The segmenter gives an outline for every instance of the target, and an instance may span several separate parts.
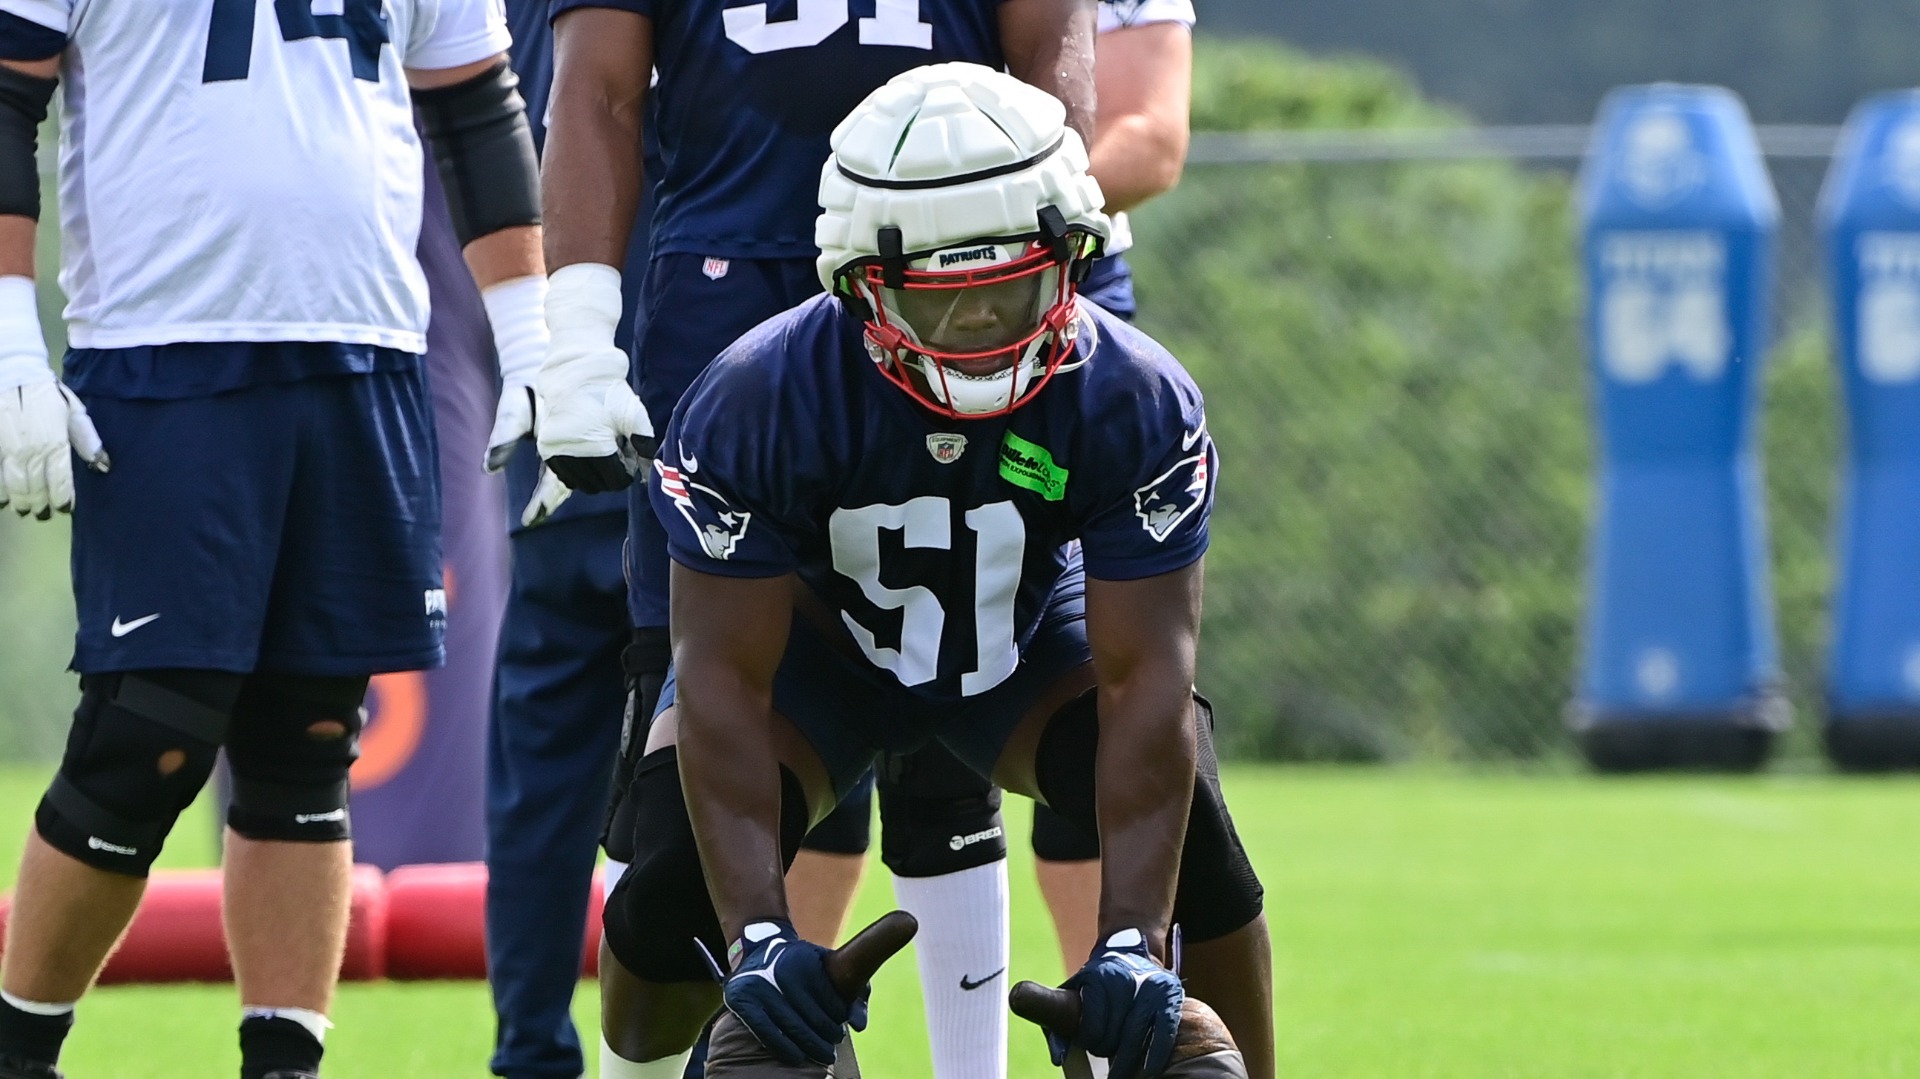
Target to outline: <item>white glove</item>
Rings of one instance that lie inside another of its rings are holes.
[[[520,517],[521,524],[525,527],[532,527],[544,523],[572,494],[572,490],[559,480],[551,470],[543,465],[540,470],[536,486]]]
[[[0,507],[11,506],[19,515],[48,520],[54,511],[71,512],[74,496],[70,451],[78,454],[89,467],[104,474],[111,464],[84,404],[52,375],[38,319],[34,282],[23,276],[0,277]]]
[[[551,339],[546,361],[537,377],[537,395],[544,408],[537,430],[539,453],[561,482],[575,491],[593,493],[626,488],[655,450],[654,428],[644,406],[627,384],[628,356],[612,343],[622,308],[619,271],[604,264],[582,263],[565,266],[550,276],[546,312]]]
[[[498,355],[501,386],[495,421],[488,439],[485,463],[486,472],[498,472],[508,463],[520,440],[533,435],[537,411],[533,383],[548,350],[549,337],[544,318],[548,279],[537,274],[496,283],[482,292]]]

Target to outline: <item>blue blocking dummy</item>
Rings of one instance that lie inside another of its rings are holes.
[[[1604,770],[1670,767],[1751,768],[1762,762],[1788,715],[1779,692],[1756,429],[1763,362],[1767,349],[1779,205],[1744,106],[1732,92],[1716,87],[1658,85],[1617,89],[1604,100],[1580,184],[1585,268],[1590,291],[1587,330],[1595,388],[1600,454],[1582,666],[1570,720],[1592,764]]]
[[[1920,91],[1881,95],[1863,102],[1851,115],[1821,196],[1819,220],[1825,247],[1847,421],[1836,556],[1837,580],[1827,683],[1829,752],[1843,768],[1876,768],[1920,765]]]

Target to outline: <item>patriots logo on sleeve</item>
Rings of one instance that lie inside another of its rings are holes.
[[[1201,452],[1177,462],[1170,470],[1133,492],[1136,513],[1147,533],[1157,542],[1164,542],[1184,520],[1195,512],[1206,499],[1209,480],[1208,441],[1202,440]]]
[[[697,462],[683,454],[683,467],[675,468],[656,457],[654,467],[660,478],[661,491],[668,496],[691,527],[704,552],[716,560],[728,560],[746,533],[752,513],[733,509],[725,497],[709,487],[693,482],[689,476],[697,470]]]

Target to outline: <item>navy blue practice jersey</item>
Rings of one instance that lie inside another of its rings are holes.
[[[1011,674],[1078,542],[1088,576],[1110,580],[1136,579],[1174,571],[1197,561],[1205,551],[1217,457],[1206,431],[1202,397],[1185,371],[1149,337],[1091,304],[1082,304],[1081,365],[1060,372],[1033,400],[1007,417],[951,421],[926,412],[880,374],[864,348],[862,324],[831,297],[821,295],[758,326],[717,359],[684,396],[665,435],[648,492],[676,562],[710,574],[758,578],[794,572],[830,607],[868,660],[927,698],[952,700],[988,691]]]
[[[869,93],[903,71],[926,64],[963,60],[1004,68],[998,24],[999,0],[776,0],[747,4],[734,0],[552,0],[553,16],[578,7],[609,7],[645,15],[653,22],[656,61],[655,122],[666,161],[654,226],[654,252],[746,258],[812,258],[820,170],[830,153],[830,132]]]

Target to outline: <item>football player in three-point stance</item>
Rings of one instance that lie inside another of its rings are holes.
[[[544,350],[537,176],[497,0],[342,0],[327,13],[302,0],[0,0],[0,498],[25,515],[72,509],[81,699],[61,766],[34,815],[0,963],[0,1077],[50,1079],[79,1000],[132,915],[161,844],[224,750],[234,776],[224,855],[225,928],[240,992],[243,1079],[301,1079],[317,1075],[346,928],[350,864],[348,782],[369,675],[438,664],[446,614],[440,567],[438,462],[422,364],[428,295],[416,255],[424,169],[414,110],[426,128],[468,263],[486,297],[502,359],[520,369]],[[59,183],[70,349],[56,381],[34,311],[33,234],[39,206],[34,134],[58,85],[65,86]]]
[[[1048,804],[1103,843],[1098,943],[1070,980],[1083,1012],[1076,1044],[1109,1060],[1119,1079],[1158,1074],[1169,1062],[1184,991],[1172,968],[1183,939],[1186,986],[1221,1012],[1259,1079],[1272,1076],[1270,958],[1259,884],[1227,816],[1211,748],[1211,709],[1192,692],[1204,551],[1217,463],[1197,388],[1162,348],[1075,294],[1110,230],[1082,143],[1057,99],[977,64],[915,68],[875,91],[837,127],[820,181],[817,274],[830,291],[760,325],[729,348],[687,391],[661,441],[648,489],[673,555],[673,665],[634,782],[636,853],[606,908],[605,1032],[638,1077],[673,1076],[709,1014],[723,1003],[776,1057],[829,1062],[846,1027],[864,1025],[867,1003],[837,991],[823,968],[825,951],[791,924],[782,873],[804,834],[882,754],[938,744],[983,776]]]
[[[797,9],[717,0],[560,0],[554,5],[557,68],[545,155],[554,360],[542,375],[541,453],[571,487],[590,491],[625,485],[639,455],[633,441],[648,417],[663,423],[691,380],[741,333],[821,290],[815,272],[814,191],[830,131],[862,97],[901,71],[936,60],[972,60],[1001,68],[1068,101],[1070,122],[1091,129],[1093,0],[811,0]],[[880,773],[884,852],[903,905],[921,915],[920,959],[943,972],[928,999],[936,1079],[992,1079],[1005,1071],[1007,945],[1005,848],[990,787],[938,746],[909,762],[890,757]],[[662,524],[637,492],[631,526],[633,676],[640,728],[629,737],[620,789],[636,763],[667,664],[667,560]],[[627,358],[611,344],[627,237],[641,186],[637,167],[643,114],[666,158],[636,336],[637,397],[627,387]],[[796,867],[796,891],[812,901],[802,916],[823,940],[834,936],[855,882],[868,819],[863,809],[809,842],[820,851]],[[631,804],[623,803],[607,841],[610,856],[622,858],[633,835]],[[616,1044],[603,1053],[603,1071],[623,1067]]]
[[[1098,99],[1096,133],[1088,149],[1091,173],[1100,184],[1115,234],[1081,286],[1080,296],[1131,322],[1137,311],[1132,274],[1124,254],[1132,245],[1127,211],[1175,187],[1183,170],[1188,145],[1194,11],[1191,0],[1101,0],[1095,48],[1095,75]],[[1053,915],[1066,968],[1070,969],[1094,941],[1094,906],[1083,899],[1099,892],[1098,844],[1050,810],[1036,806],[1032,839],[1038,882]]]

